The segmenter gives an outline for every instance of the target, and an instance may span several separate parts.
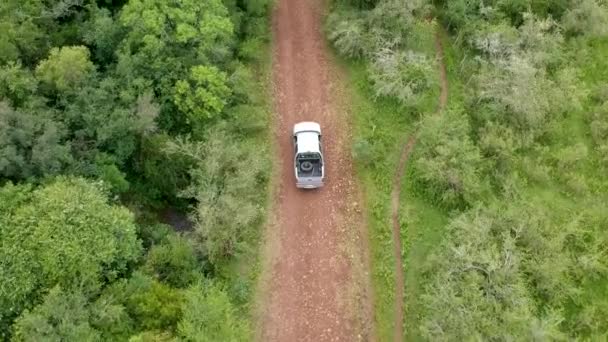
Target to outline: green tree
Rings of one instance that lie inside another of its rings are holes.
[[[251,331],[245,319],[239,317],[236,309],[231,302],[226,292],[214,284],[199,284],[190,288],[185,294],[186,300],[183,318],[179,323],[178,329],[180,338],[185,341],[199,342],[226,341],[247,341],[251,339]]]
[[[221,58],[227,57],[228,50],[227,48],[233,39],[234,28],[228,17],[229,13],[221,0],[209,0],[204,2],[189,0],[176,3],[169,3],[159,0],[134,0],[128,2],[121,11],[120,22],[128,28],[129,32],[126,37],[125,48],[142,56],[151,57],[155,55],[162,58],[171,57],[176,57],[175,53],[183,52],[201,62],[219,62]],[[192,50],[189,54],[187,50]]]
[[[174,287],[180,288],[184,288],[193,283],[202,276],[201,269],[201,260],[197,257],[195,247],[191,239],[174,234],[169,236],[162,244],[156,245],[151,248],[146,259],[145,270],[156,278]]]
[[[226,67],[232,56],[235,40],[234,28],[226,8],[221,0],[168,2],[160,0],[131,0],[123,7],[118,20],[126,32],[125,36],[117,52],[118,60],[116,70],[121,80],[128,82],[144,79],[151,82],[155,93],[159,96],[162,110],[161,116],[166,128],[180,130],[181,123],[174,102],[174,89],[178,81],[188,79],[191,68],[201,65]],[[214,103],[213,111],[220,104]],[[197,108],[185,106],[191,111]],[[203,76],[203,82],[207,81]]]
[[[109,286],[104,291],[101,298],[109,298],[115,301],[124,307],[129,317],[132,321],[134,331],[176,331],[177,322],[182,318],[182,305],[184,301],[183,294],[178,290],[172,288],[155,280],[149,276],[140,272],[136,272],[128,279],[122,279]]]
[[[60,92],[77,88],[83,84],[94,70],[94,66],[90,59],[90,54],[88,49],[83,46],[66,46],[68,47],[56,48],[51,49],[48,59],[42,61],[36,68],[36,74],[40,81],[50,86],[54,89]]]
[[[87,307],[88,303],[87,299],[80,293],[67,293],[63,291],[58,287],[54,287],[50,291],[44,298],[43,303],[37,306],[31,311],[27,310],[17,319],[14,325],[14,330],[13,341],[91,341],[89,342],[99,341],[101,337],[101,333],[89,324],[90,313]]]
[[[517,248],[517,234],[521,228],[516,225],[505,227],[514,230],[513,235],[499,227],[501,221],[500,214],[492,209],[486,210],[477,208],[452,220],[447,231],[449,237],[438,251],[442,254],[433,258],[427,273],[430,280],[423,298],[425,310],[421,331],[427,339],[443,341],[472,338],[483,340],[491,337],[502,339],[526,339],[532,337],[531,328],[534,315],[534,302],[527,290],[525,279],[521,273],[520,269],[523,256]]]
[[[562,19],[563,26],[569,34],[574,34],[595,37],[601,37],[608,34],[608,4],[602,1],[592,0],[572,0],[570,5]]]
[[[64,289],[82,289],[86,292],[97,289],[106,281],[115,279],[126,270],[128,265],[139,257],[141,250],[140,243],[137,239],[133,215],[123,208],[109,204],[103,190],[96,184],[92,184],[82,179],[60,178],[54,182],[30,192],[25,192],[22,188],[9,186],[0,192],[0,196],[9,198],[17,192],[18,200],[10,200],[11,205],[3,207],[0,216],[0,264],[0,281],[3,285],[0,294],[0,317],[7,320],[19,313],[26,307],[36,302],[40,293],[59,284]]]
[[[245,240],[251,233],[251,229],[260,218],[261,208],[258,204],[259,186],[263,184],[266,164],[264,160],[264,152],[260,150],[258,146],[246,145],[237,143],[234,136],[224,129],[216,128],[209,132],[208,140],[204,143],[178,142],[170,145],[168,150],[174,153],[180,153],[191,158],[195,161],[196,167],[191,170],[193,181],[190,187],[182,195],[197,200],[196,223],[196,231],[203,244],[205,252],[212,263],[219,263],[226,258],[232,256],[238,251]]]
[[[469,136],[470,128],[467,117],[457,110],[449,109],[440,115],[428,115],[421,121],[416,150],[416,156],[414,169],[416,178],[421,182],[420,187],[436,201],[441,205],[449,207],[459,207],[474,204],[480,197],[484,191],[483,172],[483,164],[480,152]]]
[[[157,331],[147,331],[133,336],[127,341],[132,342],[174,342],[178,340],[173,337],[170,333]]]
[[[4,33],[0,39],[0,63],[5,63],[11,61],[22,60],[27,65],[37,60],[43,54],[48,51],[49,43],[45,38],[48,38],[43,29],[38,26],[34,21],[32,16],[40,13],[42,3],[37,1],[28,1],[8,0],[0,3],[0,17],[2,20],[0,23],[0,31]],[[15,15],[17,13],[24,13],[20,16]]]
[[[381,50],[376,54],[370,69],[370,78],[374,85],[376,96],[387,96],[395,98],[401,102],[404,106],[415,106],[422,97],[423,93],[434,87],[437,83],[434,70],[434,62],[424,54],[413,51],[397,51],[387,48]]]
[[[77,173],[87,175],[97,175],[99,171],[94,168],[100,152],[110,155],[114,162],[120,169],[132,157],[136,150],[141,137],[149,134],[156,130],[155,119],[159,112],[158,106],[153,100],[147,89],[132,89],[128,88],[119,93],[115,90],[120,87],[120,81],[112,77],[108,77],[100,80],[91,81],[76,92],[67,93],[60,99],[66,110],[62,111],[64,123],[70,128],[72,149],[74,156],[80,163]]]
[[[166,134],[159,133],[143,137],[140,141],[139,150],[133,161],[132,170],[136,179],[134,186],[136,191],[144,195],[147,200],[153,204],[157,204],[164,200],[174,204],[178,199],[178,193],[190,185],[190,177],[189,172],[194,163],[191,159],[180,154],[172,154],[165,151],[166,146],[173,139]]]
[[[58,175],[74,162],[70,153],[70,145],[66,140],[66,131],[62,124],[55,121],[47,108],[35,108],[18,111],[11,108],[5,102],[0,102],[0,176],[15,180]]]
[[[38,88],[38,82],[29,70],[25,69],[19,62],[10,62],[4,66],[0,66],[0,98],[3,101],[10,101],[11,105],[15,107],[21,106],[25,104],[27,100],[30,100],[30,97],[36,93]]]
[[[83,41],[89,46],[91,46],[92,58],[98,66],[104,66],[112,64],[117,61],[115,53],[126,33],[124,28],[120,25],[108,9],[91,6],[90,19],[85,23],[81,27]]]
[[[201,66],[196,66],[191,69],[190,75],[188,80],[181,80],[176,83],[175,88],[175,103],[178,109],[187,114],[190,119],[191,124],[199,133],[202,129],[202,124],[206,121],[216,118],[223,110],[226,105],[231,94],[231,90],[227,85],[227,75],[219,70],[215,67]]]
[[[132,334],[131,318],[126,315],[125,308],[117,302],[115,298],[102,297],[93,301],[79,290],[64,291],[57,285],[45,295],[42,302],[30,310],[25,310],[13,325],[13,341],[101,341],[125,340]]]

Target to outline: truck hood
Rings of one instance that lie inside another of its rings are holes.
[[[294,125],[293,134],[296,135],[299,133],[304,132],[314,132],[320,135],[321,133],[321,129],[319,124],[314,122],[301,122]]]

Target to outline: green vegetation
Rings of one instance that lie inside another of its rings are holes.
[[[6,0],[0,6],[0,214],[0,339],[20,341],[209,341],[250,339],[249,306],[256,269],[239,267],[242,259],[255,260],[267,194],[267,118],[269,110],[266,90],[269,1],[217,0],[187,1],[135,0],[113,1],[33,0]],[[192,222],[193,229],[163,225],[162,208],[181,213],[179,219]]]
[[[414,1],[405,3],[392,0],[362,1],[335,0],[327,26],[328,36],[340,54],[346,57],[356,85],[354,155],[364,184],[369,210],[379,339],[388,341],[392,334],[394,260],[391,252],[390,203],[391,182],[404,139],[416,130],[418,138],[403,187],[400,213],[405,273],[405,337],[411,340],[532,340],[605,339],[608,328],[608,264],[606,256],[608,185],[606,178],[607,99],[606,85],[608,8],[604,2],[592,0],[520,1]],[[436,117],[437,90],[436,70],[428,65],[433,59],[431,35],[437,28],[429,18],[447,31],[443,37],[450,90],[448,108]],[[387,69],[398,75],[382,76]]]

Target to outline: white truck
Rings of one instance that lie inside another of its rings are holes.
[[[294,166],[296,181],[296,187],[301,188],[310,189],[322,187],[324,184],[324,163],[322,151],[320,124],[313,122],[301,122],[294,125],[293,132],[293,137],[295,153],[294,160]]]

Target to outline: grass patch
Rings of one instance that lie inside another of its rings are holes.
[[[413,176],[411,172],[405,176],[400,203],[402,249],[404,254],[405,290],[404,316],[405,324],[405,341],[415,341],[423,339],[417,334],[421,316],[419,296],[424,286],[424,280],[423,273],[429,268],[426,264],[427,259],[442,240],[444,228],[448,221],[450,213],[444,209],[440,208],[423,197],[423,192],[416,189],[419,185],[411,181]],[[446,35],[440,32],[444,50],[444,62],[446,66],[448,82],[448,106],[458,106],[464,101],[464,85],[459,75],[460,61],[464,58],[452,45]],[[426,115],[443,115],[436,112],[438,104],[438,95],[436,95],[434,105],[426,108]],[[415,164],[416,158],[415,149],[410,162]]]
[[[352,87],[352,100],[351,109],[354,114],[353,120],[354,132],[353,136],[355,144],[364,140],[370,150],[371,157],[364,160],[355,157],[355,166],[364,191],[369,213],[368,219],[372,265],[372,280],[375,296],[375,321],[378,340],[383,341],[391,339],[393,329],[394,273],[395,264],[392,245],[390,214],[390,196],[393,177],[398,160],[400,147],[408,133],[411,133],[416,119],[413,112],[405,110],[395,101],[381,99],[373,101],[373,91],[367,77],[366,66],[362,63],[343,62],[349,70]]]
[[[436,88],[426,93],[415,108],[408,108],[391,99],[377,98],[368,77],[366,64],[362,62],[350,62],[340,61],[349,71],[352,88],[352,100],[351,109],[354,114],[354,144],[355,166],[364,191],[369,213],[369,229],[371,245],[372,271],[372,279],[375,296],[375,321],[378,340],[384,341],[392,339],[394,325],[395,262],[393,254],[392,223],[390,218],[392,185],[401,151],[409,136],[415,132],[417,123],[422,116],[435,114],[438,105],[439,89]],[[420,281],[425,259],[432,250],[440,241],[442,236],[441,232],[447,221],[448,213],[437,208],[420,196],[406,176],[401,194],[400,222],[405,278],[405,292],[404,305],[406,338],[410,339],[410,327],[417,322],[417,295],[421,286]],[[433,51],[433,40],[426,40],[427,45],[423,50],[427,52]],[[454,81],[456,93],[460,93],[462,86]],[[457,57],[449,51],[446,57],[456,61]],[[453,65],[449,67],[449,78],[457,79],[452,73]],[[360,146],[364,146],[365,152],[359,151]]]

